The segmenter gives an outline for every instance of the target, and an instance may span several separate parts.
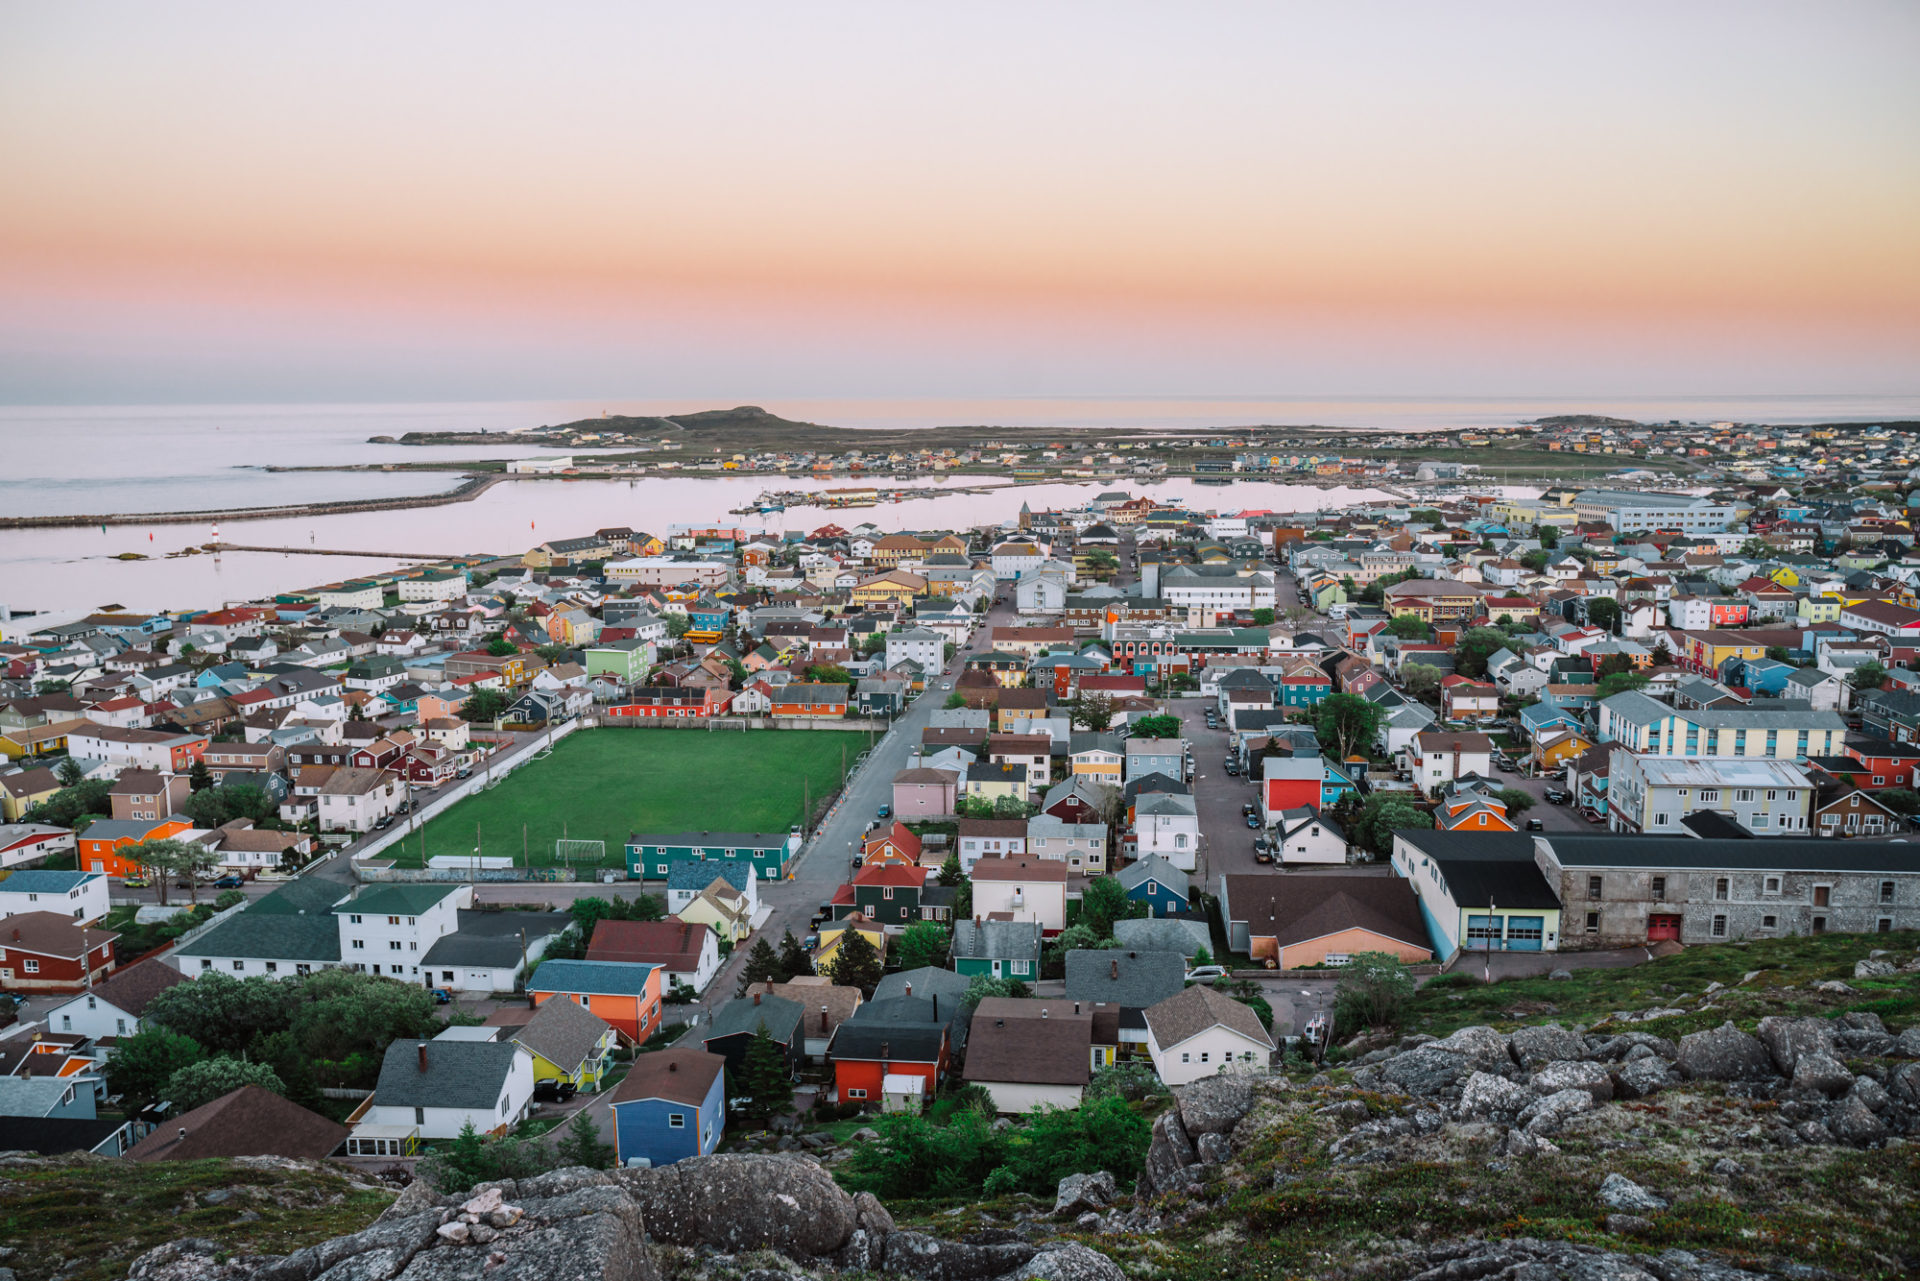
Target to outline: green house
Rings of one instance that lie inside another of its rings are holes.
[[[706,832],[670,834],[631,834],[625,845],[629,879],[664,878],[675,859],[751,861],[757,878],[771,882],[785,875],[787,863],[798,850],[798,831],[785,834]]]
[[[1040,975],[1042,936],[1040,924],[1033,922],[987,920],[955,922],[952,949],[952,966],[956,973],[969,979],[977,975],[1034,982]]]
[[[650,666],[651,646],[646,642],[636,639],[599,642],[584,648],[585,667],[588,677],[607,675],[629,685],[641,680]]]

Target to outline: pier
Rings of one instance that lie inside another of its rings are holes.
[[[302,555],[343,556],[411,560],[433,562],[477,559],[470,554],[445,555],[382,550],[357,550],[291,546],[283,547],[244,545],[222,541],[205,544],[205,549],[217,554],[227,552],[248,552]]]

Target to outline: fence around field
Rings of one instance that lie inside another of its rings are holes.
[[[807,730],[888,732],[893,722],[885,718],[827,719],[804,717],[751,717],[731,716],[687,718],[614,717],[601,715],[582,717],[594,727],[705,731],[719,733],[736,733],[754,730]]]

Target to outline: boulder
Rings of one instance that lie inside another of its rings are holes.
[[[620,1170],[615,1177],[629,1191],[644,1216],[648,1232],[658,1241],[685,1246],[705,1245],[731,1252],[768,1248],[796,1258],[833,1254],[846,1243],[856,1224],[854,1201],[819,1164],[798,1156],[720,1154],[689,1158],[659,1168]]]
[[[1086,1246],[1074,1243],[1041,1251],[1014,1273],[1008,1281],[1125,1281],[1125,1273],[1108,1257]]]
[[[1462,1055],[1435,1044],[1421,1047],[1393,1058],[1377,1068],[1383,1084],[1404,1093],[1420,1097],[1439,1095],[1459,1085],[1474,1069]]]
[[[1514,1062],[1508,1036],[1490,1027],[1474,1026],[1459,1029],[1434,1045],[1457,1054],[1473,1069],[1496,1072],[1511,1068]]]
[[[1730,1022],[1725,1022],[1717,1028],[1693,1033],[1681,1037],[1677,1061],[1680,1070],[1689,1078],[1715,1080],[1735,1080],[1763,1078],[1774,1074],[1773,1061],[1766,1048],[1759,1040],[1742,1032]]]
[[[1489,1073],[1475,1072],[1464,1083],[1458,1108],[1458,1115],[1464,1119],[1484,1119],[1513,1117],[1532,1101],[1533,1095],[1520,1084]]]
[[[1893,1097],[1909,1105],[1920,1106],[1920,1062],[1903,1064],[1890,1073],[1887,1080],[1887,1089]]]
[[[1025,1266],[1038,1252],[1035,1246],[1016,1240],[987,1243],[947,1240],[916,1232],[894,1232],[883,1243],[879,1270],[882,1274],[905,1276],[921,1281],[992,1281]]]
[[[1232,1155],[1231,1143],[1226,1135],[1214,1133],[1200,1135],[1195,1144],[1197,1161],[1202,1164],[1217,1164],[1226,1162]]]
[[[1629,1030],[1610,1039],[1593,1052],[1593,1057],[1607,1061],[1622,1061],[1638,1047],[1643,1047],[1670,1062],[1678,1057],[1678,1049],[1672,1041],[1643,1032]]]
[[[1756,1029],[1759,1038],[1767,1050],[1780,1074],[1790,1077],[1794,1075],[1799,1056],[1817,1052],[1831,1056],[1835,1045],[1833,1024],[1824,1019],[1770,1016],[1761,1020]]]
[[[1616,1085],[1620,1093],[1627,1098],[1644,1097],[1676,1084],[1677,1078],[1671,1066],[1664,1059],[1650,1055],[1626,1064],[1617,1074]]]
[[[1513,1055],[1524,1066],[1531,1068],[1553,1061],[1582,1059],[1587,1057],[1587,1049],[1583,1039],[1556,1023],[1522,1027],[1515,1031],[1509,1039]]]
[[[1099,1171],[1091,1174],[1078,1173],[1067,1176],[1058,1182],[1053,1213],[1059,1215],[1105,1210],[1111,1206],[1117,1193],[1115,1177],[1109,1171]]]
[[[879,1237],[892,1233],[896,1228],[890,1213],[875,1195],[869,1192],[861,1192],[854,1195],[853,1202],[856,1230],[867,1232],[870,1236]]]
[[[1592,1095],[1595,1102],[1605,1102],[1614,1098],[1614,1083],[1606,1067],[1598,1063],[1576,1060],[1551,1062],[1534,1073],[1529,1080],[1530,1087],[1536,1094],[1547,1095],[1570,1089],[1583,1089]]]
[[[1179,1173],[1196,1161],[1196,1153],[1176,1111],[1168,1111],[1156,1119],[1151,1130],[1151,1137],[1143,1172],[1144,1181],[1154,1190],[1166,1191],[1180,1185]]]
[[[1895,976],[1899,971],[1896,966],[1888,960],[1866,958],[1856,962],[1853,973],[1854,979],[1864,979]]]
[[[1196,1138],[1202,1135],[1229,1133],[1254,1105],[1251,1079],[1243,1075],[1224,1074],[1206,1078],[1181,1087],[1175,1093],[1181,1122],[1188,1135]]]
[[[1548,977],[1550,981],[1572,981],[1573,975],[1570,970],[1563,968],[1557,968],[1550,971]]]
[[[1920,1023],[1906,1029],[1896,1037],[1890,1053],[1895,1056],[1906,1058],[1920,1058]]]
[[[1830,1053],[1816,1050],[1800,1053],[1792,1071],[1792,1084],[1797,1089],[1809,1090],[1830,1096],[1836,1096],[1845,1092],[1853,1085],[1854,1077],[1843,1064]]]
[[[1887,1090],[1871,1077],[1862,1075],[1852,1082],[1850,1093],[1861,1100],[1867,1107],[1876,1112],[1884,1111],[1891,1103],[1892,1099]]]
[[[1573,1116],[1592,1109],[1594,1105],[1593,1095],[1585,1089],[1567,1089],[1538,1099],[1519,1113],[1518,1120],[1530,1134],[1537,1136],[1552,1134]]]
[[[408,1259],[434,1241],[443,1215],[437,1207],[401,1218],[382,1217],[360,1232],[324,1241],[263,1265],[255,1274],[263,1281],[309,1281],[350,1258],[378,1251],[394,1251],[402,1268]]]
[[[229,1258],[227,1250],[220,1243],[204,1238],[188,1238],[164,1244],[142,1254],[132,1262],[128,1275],[129,1281],[244,1281],[252,1276],[258,1259]]]
[[[1634,1213],[1643,1213],[1668,1209],[1669,1202],[1616,1172],[1607,1175],[1600,1187],[1598,1196],[1601,1203],[1611,1209]]]
[[[1839,1139],[1850,1144],[1865,1145],[1885,1137],[1887,1131],[1884,1122],[1858,1095],[1849,1093],[1837,1104],[1827,1121],[1827,1128]]]
[[[1896,1040],[1883,1030],[1841,1027],[1834,1032],[1838,1052],[1853,1057],[1881,1057],[1892,1053]]]

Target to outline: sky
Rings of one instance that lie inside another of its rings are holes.
[[[92,403],[914,395],[1659,395],[1920,392],[1920,6],[1905,0],[1603,2],[1081,3],[497,3],[132,3],[8,0],[0,25],[0,403]]]

